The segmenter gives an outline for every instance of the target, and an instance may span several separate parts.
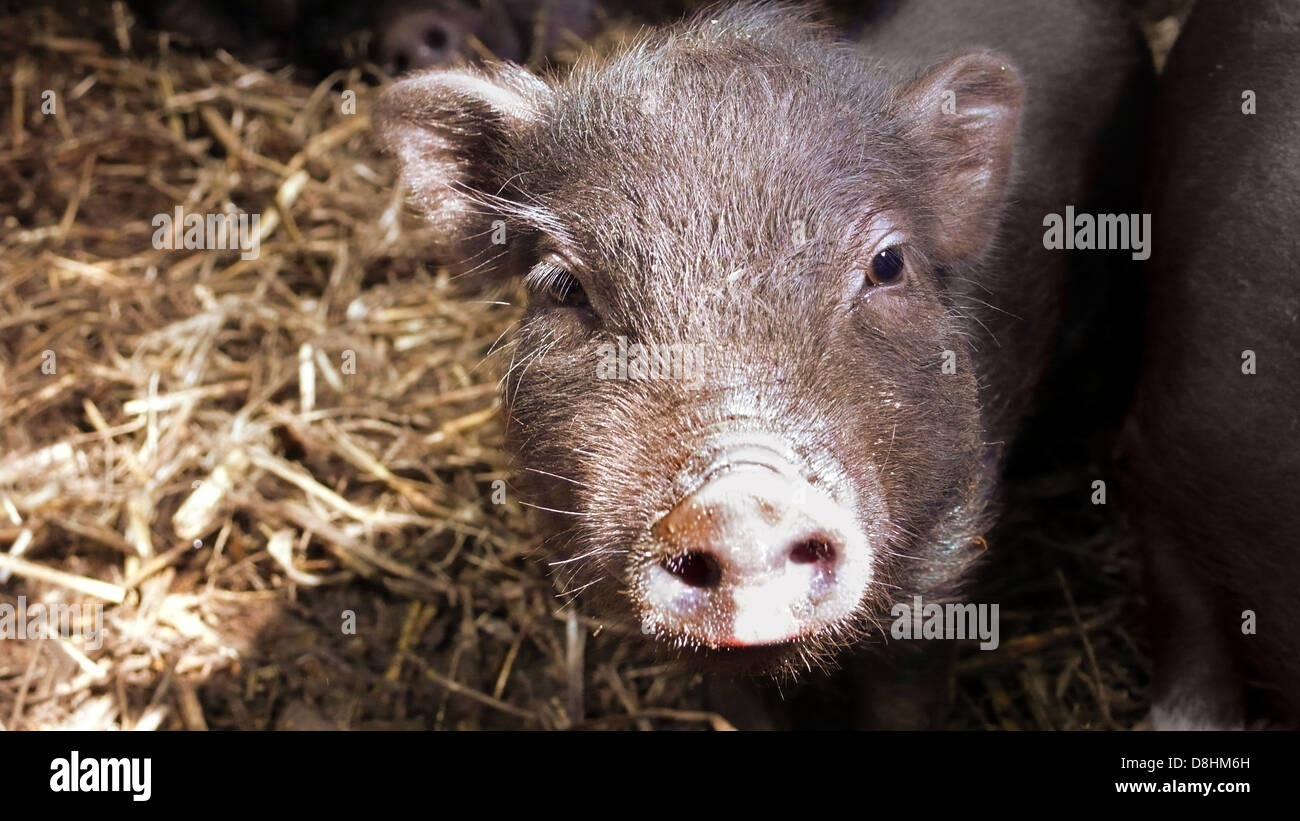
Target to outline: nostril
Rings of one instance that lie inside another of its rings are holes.
[[[721,568],[716,558],[708,553],[692,551],[663,560],[662,565],[668,572],[679,579],[688,586],[700,588],[708,588],[716,586],[721,578]]]
[[[826,539],[819,537],[815,537],[800,541],[791,548],[789,555],[790,561],[800,564],[808,564],[820,562],[828,562],[834,559],[835,553],[833,545]]]
[[[446,31],[440,26],[433,26],[426,32],[424,37],[426,45],[431,49],[435,51],[441,51],[447,46],[449,38]]]

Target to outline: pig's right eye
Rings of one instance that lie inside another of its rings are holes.
[[[898,246],[892,246],[886,248],[875,255],[871,261],[867,274],[872,285],[879,286],[885,286],[901,282],[905,271],[905,262],[902,248]]]
[[[586,293],[578,279],[563,267],[550,261],[544,261],[535,266],[526,277],[526,284],[533,296],[558,306],[590,310],[590,305]]]

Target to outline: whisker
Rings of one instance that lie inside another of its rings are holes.
[[[586,513],[574,511],[567,511],[545,507],[543,506],[521,501],[520,504],[527,507],[553,513],[578,517],[589,517],[593,515],[592,513]]]
[[[527,467],[526,471],[548,476],[565,481],[580,487],[590,487],[590,484],[558,474],[531,467]]]

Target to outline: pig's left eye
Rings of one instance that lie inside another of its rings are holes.
[[[543,261],[533,268],[526,277],[526,284],[533,295],[540,296],[558,306],[590,310],[590,305],[586,293],[578,279],[562,266],[550,261]]]
[[[902,248],[898,246],[890,246],[877,253],[872,259],[867,269],[867,276],[872,285],[879,286],[893,285],[903,281],[906,269],[905,260]]]

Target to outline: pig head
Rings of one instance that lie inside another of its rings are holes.
[[[731,658],[746,666],[793,672],[877,633],[895,598],[943,591],[961,575],[986,524],[994,461],[986,458],[970,324],[948,295],[952,283],[975,275],[996,240],[1022,97],[1018,74],[1003,57],[983,50],[956,55],[918,76],[897,77],[854,54],[799,10],[761,6],[720,11],[678,28],[647,35],[611,58],[580,64],[566,80],[548,82],[509,64],[419,73],[389,88],[374,113],[379,136],[400,161],[402,181],[448,240],[442,251],[462,272],[522,277],[529,295],[504,388],[508,439],[524,502],[540,510],[553,530],[544,547],[562,595],[581,595],[601,619],[625,619],[684,655]],[[620,357],[688,351],[686,371],[609,364]]]

